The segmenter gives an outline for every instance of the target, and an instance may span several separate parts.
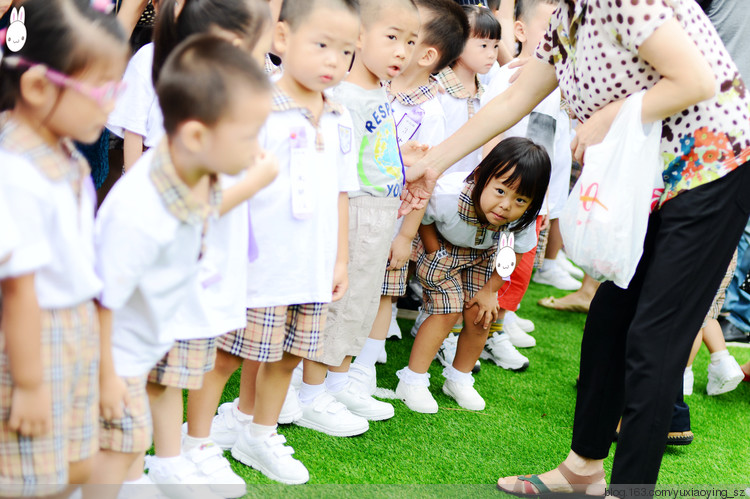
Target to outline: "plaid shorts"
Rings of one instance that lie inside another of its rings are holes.
[[[99,320],[93,302],[87,302],[74,307],[63,309],[41,310],[41,356],[44,369],[44,379],[51,389],[52,401],[52,430],[48,435],[33,438],[21,437],[7,427],[10,412],[13,387],[6,354],[4,335],[0,334],[0,495],[46,495],[57,491],[68,481],[68,463],[86,459],[94,455],[99,446],[98,423]]]
[[[405,295],[406,291],[408,268],[408,261],[403,267],[393,270],[386,270],[383,283],[381,289],[381,296],[392,296],[399,297]]]
[[[213,370],[216,353],[216,338],[201,338],[188,340],[178,340],[162,359],[156,365],[148,375],[148,382],[166,386],[192,390],[201,388],[204,374]]]
[[[274,362],[281,360],[284,351],[296,356],[313,360],[319,356],[322,345],[320,340],[329,305],[322,303],[305,304],[247,309],[247,328],[228,333],[217,338],[217,347],[226,352],[244,359],[263,362]]]
[[[109,420],[99,419],[100,427],[100,449],[126,453],[146,452],[150,448],[152,441],[152,425],[149,402],[146,390],[146,376],[122,377],[127,386],[129,397],[129,404],[124,410],[124,416],[119,419]]]
[[[732,279],[737,263],[737,252],[736,249],[729,266],[711,305],[704,321],[703,325],[705,326],[705,322],[711,319],[716,319],[718,316],[724,304],[726,290]]]
[[[549,235],[549,229],[545,229],[538,233],[538,245],[533,264],[533,269],[540,269],[544,261]]]
[[[440,251],[427,254],[422,247],[417,264],[416,274],[423,287],[424,304],[423,309],[426,314],[446,314],[463,312],[465,299],[473,297],[485,284],[491,277],[494,270],[495,245],[487,249],[478,249],[457,247],[443,240]]]

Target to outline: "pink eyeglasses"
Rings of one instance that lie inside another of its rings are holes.
[[[50,68],[42,64],[29,61],[19,56],[8,56],[3,58],[2,63],[7,67],[16,69],[19,68],[25,68],[29,69],[38,66],[42,66],[45,71],[45,75],[49,81],[59,86],[71,88],[95,101],[99,106],[103,107],[115,100],[124,92],[126,84],[122,81],[116,82],[109,82],[99,86],[95,86],[78,81],[64,74]]]

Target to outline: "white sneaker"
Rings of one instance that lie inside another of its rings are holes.
[[[483,350],[480,355],[480,358],[490,360],[502,368],[515,371],[524,371],[529,365],[529,360],[517,351],[510,341],[507,334],[494,333],[487,341]]]
[[[302,409],[300,405],[296,388],[290,384],[278,420],[278,424],[291,424],[302,416]]]
[[[413,326],[411,330],[410,329],[410,334],[414,337],[416,337],[418,331],[424,321],[428,318],[430,314],[428,314],[424,311],[422,307],[420,307],[418,313],[417,317]]]
[[[693,394],[694,376],[693,372],[691,367],[690,369],[686,368],[683,374],[683,396],[689,396]]]
[[[125,481],[122,485],[118,494],[117,499],[164,499],[168,496],[164,495],[156,484],[150,479],[148,475],[144,474],[136,480],[130,481]]]
[[[158,459],[151,459],[149,463],[149,477],[159,488],[162,493],[168,497],[180,499],[217,499],[221,497],[212,491],[209,480],[197,469],[193,462],[183,456],[179,456],[179,462],[168,465],[160,463]]]
[[[254,438],[250,436],[249,431],[244,431],[232,449],[232,456],[244,464],[258,470],[269,478],[278,482],[290,485],[306,483],[309,479],[309,473],[305,466],[298,460],[292,457],[294,450],[291,446],[286,445],[286,440],[283,435],[273,434],[264,438]]]
[[[349,381],[356,385],[359,391],[368,395],[372,396],[375,392],[377,385],[376,373],[375,369],[370,369],[366,366],[354,362],[350,365],[349,372]]]
[[[303,381],[303,362],[300,362],[297,367],[293,370],[292,375],[290,382],[290,385],[294,387],[298,392],[300,388]]]
[[[455,358],[457,347],[458,336],[453,333],[449,333],[449,334],[441,345],[435,358],[436,358],[444,368],[452,365]],[[472,373],[477,374],[481,369],[481,364],[478,359],[472,369]]]
[[[376,363],[381,364],[386,364],[387,362],[387,353],[385,347],[385,343],[384,341],[383,347],[376,360]]]
[[[398,339],[402,339],[402,334],[399,326],[397,320],[397,315],[398,311],[396,302],[393,302],[391,319],[388,332],[387,334],[387,338],[390,338],[394,337]]]
[[[508,336],[512,345],[518,348],[528,348],[533,347],[537,344],[535,338],[522,330],[517,322],[505,323],[504,325],[504,331]]]
[[[470,410],[480,411],[485,409],[485,401],[473,386],[473,383],[471,384],[460,383],[449,379],[446,379],[442,389],[445,394],[456,400],[456,401],[460,407]]]
[[[735,358],[731,355],[722,359],[718,365],[709,364],[708,369],[707,393],[711,396],[717,395],[734,390],[744,378],[744,373]]]
[[[234,401],[221,404],[218,409],[217,414],[212,421],[210,433],[210,439],[223,450],[229,450],[233,446],[244,427],[252,421],[252,416],[247,416],[247,419],[241,420],[237,417],[239,400],[237,397]],[[182,424],[183,435],[187,435],[187,423]]]
[[[294,423],[332,436],[345,437],[360,435],[369,429],[369,423],[365,418],[352,414],[345,405],[337,401],[329,392],[324,391],[309,404],[301,404],[303,411],[303,416]]]
[[[583,279],[584,275],[584,271],[576,266],[570,261],[562,250],[557,253],[558,254],[555,260],[557,266],[574,278],[577,279]]]
[[[547,271],[540,269],[535,272],[531,280],[536,283],[550,285],[558,289],[574,291],[579,289],[581,286],[581,282],[575,279],[569,274],[556,265]]]
[[[396,394],[406,405],[410,409],[415,412],[433,414],[438,412],[438,405],[434,398],[431,394],[428,386],[409,384],[400,379],[396,389]]]
[[[350,381],[345,388],[337,392],[332,392],[331,395],[339,402],[345,405],[348,410],[353,414],[371,421],[378,421],[390,419],[394,416],[394,409],[391,404],[377,400],[358,389],[359,387]]]
[[[212,492],[226,498],[236,498],[241,497],[247,493],[246,484],[244,480],[232,471],[229,461],[224,456],[220,447],[212,442],[195,447],[187,452],[182,453],[183,457],[190,461],[195,465],[197,469],[206,479]]]
[[[524,332],[529,333],[534,331],[535,327],[534,323],[530,320],[519,317],[516,313],[511,311],[507,311],[505,317],[505,322],[515,322]]]

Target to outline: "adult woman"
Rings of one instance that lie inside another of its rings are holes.
[[[499,487],[522,495],[577,490],[603,494],[604,480],[602,461],[607,456],[619,415],[624,415],[610,483],[629,484],[655,484],[674,402],[681,385],[681,375],[695,331],[699,328],[733,252],[750,211],[750,125],[750,114],[745,87],[734,65],[707,18],[692,0],[564,0],[554,15],[534,60],[529,62],[516,83],[481,110],[471,121],[407,172],[409,194],[404,204],[422,205],[437,174],[460,157],[515,123],[559,84],[571,111],[582,121],[571,147],[576,159],[583,163],[586,147],[602,141],[625,97],[645,88],[642,122],[663,121],[661,148],[666,188],[660,208],[651,215],[643,255],[635,277],[626,291],[604,282],[592,303],[582,342],[581,369],[571,451],[561,467],[538,476],[502,478]]]

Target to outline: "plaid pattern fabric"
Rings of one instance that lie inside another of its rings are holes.
[[[391,92],[391,81],[385,82],[384,86],[392,102],[395,100],[406,106],[417,106],[425,103],[438,96],[439,81],[434,76],[430,76],[429,84],[419,86],[407,92]]]
[[[275,65],[271,58],[271,56],[267,53],[264,60],[264,72],[270,77],[278,75],[282,73],[282,67]]]
[[[424,311],[429,314],[446,314],[463,312],[465,299],[472,297],[479,291],[490,278],[494,270],[494,263],[495,247],[483,250],[453,246],[448,241],[442,241],[441,251],[427,255],[422,247],[417,263],[416,275],[423,287]]]
[[[386,270],[382,287],[381,288],[381,296],[394,296],[399,297],[405,295],[406,291],[408,268],[408,262],[402,267],[395,270]]]
[[[545,254],[549,236],[549,229],[545,229],[539,233],[538,238],[538,244],[537,249],[534,260],[533,267],[535,269],[541,268],[545,258]]]
[[[485,92],[485,88],[481,83],[475,74],[475,83],[477,90],[476,94],[472,95],[465,87],[459,79],[451,67],[447,67],[437,75],[437,79],[449,95],[457,99],[467,99],[468,117],[470,118],[475,115],[481,99]]]
[[[92,183],[90,176],[90,168],[85,158],[75,147],[72,141],[66,138],[61,139],[60,143],[62,154],[49,146],[31,129],[18,123],[7,113],[0,114],[0,148],[25,158],[38,168],[41,173],[53,181],[65,180],[70,184],[75,194],[79,197],[86,183]]]
[[[479,245],[485,238],[487,230],[492,230],[496,232],[498,239],[501,227],[494,226],[488,223],[484,223],[480,221],[476,212],[472,197],[475,184],[473,180],[468,180],[459,196],[458,205],[458,213],[461,220],[468,224],[477,228],[477,232],[475,238],[475,244]]]
[[[709,309],[709,311],[704,321],[704,327],[707,320],[717,318],[723,306],[725,299],[725,292],[731,281],[737,264],[737,250],[735,250],[734,254],[716,295]]]
[[[213,369],[216,355],[216,343],[215,338],[202,338],[187,340],[177,340],[173,346],[148,374],[148,382],[185,389],[201,389],[204,374]]]
[[[100,418],[100,449],[128,453],[144,453],[150,448],[152,441],[152,423],[149,402],[146,390],[146,377],[141,375],[136,377],[126,377],[122,378],[126,384],[129,396],[129,405],[125,408],[123,417],[119,419],[107,420]]]
[[[322,349],[321,333],[325,324],[328,307],[324,302],[305,304],[247,309],[247,328],[231,332],[218,338],[218,348],[231,354],[249,360],[264,362],[274,362],[280,360],[285,352],[296,356],[313,360],[317,359]]]
[[[320,152],[324,150],[324,138],[321,130],[319,126],[319,119],[316,119],[309,109],[296,103],[293,99],[276,85],[274,85],[272,91],[272,111],[286,111],[296,109],[308,120],[315,130],[316,134],[316,150]],[[343,108],[339,103],[332,101],[322,94],[324,103],[323,114],[330,113],[339,114],[343,114]]]
[[[99,336],[97,315],[92,301],[75,307],[55,310],[41,310],[41,357],[44,368],[44,380],[50,387],[52,399],[52,430],[48,435],[32,438],[20,436],[8,428],[7,423],[10,414],[13,387],[4,341],[4,335],[0,334],[0,495],[41,495],[55,492],[68,481],[68,462],[84,459],[94,454],[99,446],[96,419],[98,412],[98,382]]]

